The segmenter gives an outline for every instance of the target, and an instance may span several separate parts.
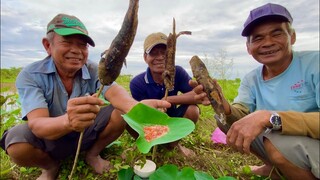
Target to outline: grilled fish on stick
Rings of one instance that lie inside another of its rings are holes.
[[[175,59],[176,45],[176,41],[179,36],[183,34],[191,35],[191,31],[182,31],[177,34],[176,35],[175,28],[175,20],[173,17],[173,32],[168,35],[167,42],[166,59],[165,70],[162,75],[164,79],[164,83],[166,88],[166,91],[170,91],[173,90],[174,86],[175,68]]]
[[[98,71],[99,80],[102,85],[109,85],[116,80],[120,73],[122,67],[125,62],[125,59],[132,45],[136,34],[138,23],[138,14],[139,0],[130,0],[129,7],[126,13],[122,26],[120,30],[108,49],[102,53],[102,56],[99,63],[99,73]]]
[[[207,94],[210,101],[211,105],[214,110],[216,114],[216,118],[223,124],[225,125],[226,123],[225,110],[223,106],[222,97],[222,95],[218,88],[218,85],[210,76],[205,65],[198,56],[193,56],[189,62],[191,66],[193,75],[196,79],[197,82],[203,86],[204,90]]]

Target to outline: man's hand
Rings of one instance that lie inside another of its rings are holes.
[[[94,96],[86,96],[74,98],[70,99],[67,104],[67,109],[68,121],[67,123],[72,130],[80,132],[84,130],[87,126],[88,127],[93,124],[95,118],[100,109],[100,106],[104,104],[102,100],[98,98]]]
[[[158,109],[166,109],[171,107],[171,103],[167,102],[169,101],[162,100],[150,99],[145,99],[147,100],[143,100],[140,102],[151,107]]]
[[[193,89],[193,91],[197,94],[194,97],[194,98],[196,101],[202,103],[200,104],[206,105],[206,106],[211,104],[208,98],[206,93],[204,92],[203,87],[200,83],[200,86],[195,80],[191,80],[190,79],[189,84]]]
[[[206,105],[211,105],[211,103],[206,92],[204,91],[204,87],[200,84],[196,83],[198,82],[194,80],[190,80],[189,83],[189,84],[193,89],[193,90],[196,94],[194,97],[196,101],[202,104],[203,105],[208,106]],[[225,114],[228,115],[231,113],[230,106],[228,102],[225,98],[222,92],[222,90],[220,86],[216,80],[214,79],[212,79],[215,84],[215,85],[217,88],[217,89],[221,95],[222,100],[222,104],[224,109]]]
[[[268,125],[270,116],[271,115],[269,111],[261,110],[252,113],[233,123],[227,134],[227,138],[226,140],[228,145],[229,145],[236,150],[242,153],[250,154],[250,146],[252,142],[260,133],[264,131],[266,126]]]

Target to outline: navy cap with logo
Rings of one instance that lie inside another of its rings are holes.
[[[284,7],[280,5],[276,4],[269,3],[254,9],[250,11],[250,13],[245,23],[244,24],[244,28],[241,34],[243,36],[249,36],[253,28],[259,23],[263,22],[263,21],[272,19],[285,22],[289,22],[292,23],[293,19],[291,15],[288,10]]]
[[[77,17],[65,14],[58,14],[48,23],[47,28],[47,33],[53,31],[58,34],[62,36],[78,34],[82,35],[87,38],[86,39],[89,44],[94,47],[95,45],[94,41],[92,39],[88,34],[88,32],[85,26],[84,25]]]

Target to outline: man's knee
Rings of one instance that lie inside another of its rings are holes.
[[[185,114],[184,117],[189,119],[193,121],[195,124],[198,120],[200,115],[200,111],[198,106],[194,105],[189,105]]]
[[[7,149],[7,154],[9,155],[13,162],[17,163],[16,164],[24,166],[31,158],[35,158],[34,155],[36,154],[32,153],[36,150],[40,152],[42,150],[34,148],[31,144],[27,143],[15,143],[10,145],[9,145]]]
[[[123,118],[122,115],[121,111],[120,111],[116,109],[115,108],[112,112],[111,117],[110,115],[110,120],[111,122],[116,124],[118,126],[123,126],[121,127],[125,128],[126,123]]]

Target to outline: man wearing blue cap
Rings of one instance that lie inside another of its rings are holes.
[[[43,179],[47,180],[56,179],[58,172],[60,161],[72,155],[75,155],[80,132],[84,131],[81,147],[81,151],[86,151],[85,160],[96,172],[101,174],[109,170],[109,162],[101,158],[99,154],[106,146],[118,138],[124,130],[126,125],[125,121],[122,119],[121,114],[126,113],[138,102],[132,98],[124,88],[114,83],[109,86],[105,86],[102,92],[104,96],[112,105],[105,106],[100,108],[104,103],[101,99],[97,98],[95,93],[99,88],[100,84],[98,78],[98,65],[88,60],[88,44],[96,46],[83,23],[77,17],[64,14],[58,14],[49,23],[47,27],[47,35],[42,41],[44,47],[48,55],[45,59],[33,63],[24,68],[18,76],[16,81],[16,85],[22,106],[22,118],[28,122],[18,125],[4,132],[0,142],[0,146],[4,149],[13,161],[20,166],[38,167],[42,169],[42,175],[37,179]],[[147,100],[142,102],[157,108],[167,108],[171,106],[169,102],[157,100]]]
[[[296,34],[292,26],[293,19],[287,9],[281,5],[268,3],[251,11],[249,16],[244,24],[242,35],[247,38],[246,44],[248,53],[257,61],[263,65],[250,72],[242,79],[237,96],[231,105],[224,99],[223,105],[226,111],[227,122],[226,126],[218,122],[219,127],[227,134],[227,143],[239,152],[248,154],[251,152],[261,159],[265,164],[261,166],[251,166],[252,172],[258,175],[267,176],[272,173],[272,179],[279,179],[281,175],[288,179],[316,179],[320,178],[319,165],[319,149],[320,145],[319,120],[320,99],[319,70],[319,51],[309,51],[299,52],[293,51],[292,47],[296,40]],[[194,87],[194,91],[198,94],[194,98],[203,100],[203,104],[210,104],[206,96],[201,85],[197,86],[196,82],[193,81],[189,83]]]

